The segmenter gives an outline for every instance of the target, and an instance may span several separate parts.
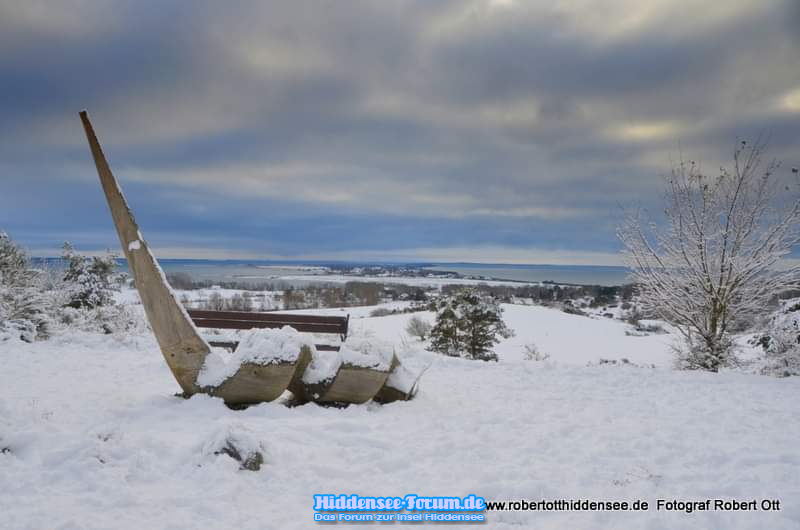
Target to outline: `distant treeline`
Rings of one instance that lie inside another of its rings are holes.
[[[354,281],[341,284],[312,284],[304,286],[293,286],[284,282],[223,282],[195,281],[188,272],[167,273],[167,279],[174,288],[184,290],[208,289],[214,287],[244,291],[244,298],[264,300],[261,296],[247,296],[248,292],[272,292],[279,303],[275,306],[263,303],[251,304],[238,299],[225,302],[219,295],[200,303],[213,305],[212,309],[222,309],[221,305],[233,305],[238,310],[254,308],[267,309],[297,309],[363,306],[376,305],[383,302],[401,300],[405,301],[426,302],[441,295],[451,295],[464,289],[464,285],[446,285],[438,287],[389,283]],[[588,300],[591,306],[607,305],[620,300],[626,301],[632,299],[634,292],[634,285],[614,286],[566,286],[551,284],[492,285],[480,283],[470,286],[481,294],[490,296],[501,302],[511,303],[525,298],[535,303],[562,303],[579,299]]]
[[[478,284],[474,287],[483,294],[490,295],[502,302],[511,302],[515,299],[529,299],[538,303],[566,302],[581,299],[592,299],[591,305],[596,306],[608,305],[619,300],[626,301],[630,300],[635,294],[635,286],[631,284],[615,286],[587,285],[583,286],[571,285],[567,286],[547,283],[541,285],[529,284],[517,286]],[[464,288],[457,285],[447,285],[442,287],[442,293],[450,295]]]
[[[197,304],[205,308],[215,310],[244,310],[305,309],[339,307],[369,306],[392,300],[427,301],[428,295],[422,287],[399,284],[384,284],[376,282],[347,282],[343,284],[313,284],[300,287],[281,282],[272,283],[266,282],[255,284],[251,283],[194,281],[187,272],[167,273],[167,279],[173,288],[184,290],[208,289],[214,287],[244,291],[242,295],[235,295],[227,300],[218,293],[213,293],[207,299],[199,300]],[[271,304],[263,294],[255,293],[272,292],[278,304]]]
[[[187,272],[171,272],[166,275],[173,288],[184,290],[208,289],[214,287],[243,291],[243,293],[227,299],[218,293],[188,303],[207,309],[219,310],[260,311],[363,306],[369,306],[391,301],[411,301],[424,303],[443,295],[452,295],[464,289],[464,285],[420,286],[392,283],[354,281],[338,284],[317,283],[303,286],[292,285],[286,282],[213,282],[206,280],[196,281]],[[502,303],[518,303],[522,300],[537,304],[562,306],[566,309],[584,307],[596,308],[621,304],[626,310],[636,294],[636,287],[633,283],[617,286],[587,285],[562,285],[549,283],[510,285],[491,285],[484,282],[469,286],[483,295],[490,296]],[[800,290],[780,294],[782,299],[800,296]],[[272,292],[272,298],[257,293]]]

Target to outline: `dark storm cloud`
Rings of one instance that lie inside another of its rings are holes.
[[[578,0],[552,7],[549,2],[103,2],[70,1],[53,4],[0,2],[0,225],[35,248],[50,249],[67,237],[95,249],[115,243],[75,113],[88,106],[113,165],[152,240],[167,248],[288,255],[359,254],[405,249],[505,247],[537,259],[536,251],[613,252],[620,204],[654,204],[670,155],[681,149],[713,166],[725,162],[735,138],[769,134],[773,155],[797,166],[800,125],[800,9],[796,2],[607,1]]]

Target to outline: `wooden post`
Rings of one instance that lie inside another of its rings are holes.
[[[80,115],[90,148],[121,244],[147,316],[168,366],[184,392],[189,395],[198,391],[195,381],[206,356],[210,351],[210,347],[200,335],[193,323],[167,283],[162,270],[147,245],[139,230],[133,215],[111,170],[101,148],[86,111],[81,111]]]

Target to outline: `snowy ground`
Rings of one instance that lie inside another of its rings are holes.
[[[236,412],[203,395],[186,400],[173,396],[178,389],[149,333],[121,337],[70,332],[41,343],[0,342],[0,450],[0,522],[2,529],[162,529],[209,528],[266,529],[314,528],[312,495],[322,493],[379,496],[479,494],[488,500],[586,498],[601,500],[668,499],[781,499],[780,512],[670,512],[580,513],[487,512],[487,528],[645,528],[794,529],[800,527],[800,469],[798,405],[800,378],[781,379],[730,372],[719,374],[677,372],[670,369],[669,335],[625,336],[629,326],[609,319],[580,317],[536,306],[505,306],[505,318],[517,335],[497,346],[498,364],[445,358],[424,352],[403,330],[411,314],[369,318],[370,308],[351,308],[353,333],[373,333],[393,343],[406,363],[417,370],[429,365],[416,400],[382,406],[370,404],[339,409],[308,405],[290,408],[277,401]],[[259,472],[241,471],[230,457],[213,455],[216,441],[231,435],[263,447],[266,461]],[[534,343],[551,358],[545,362],[523,361],[524,344]],[[647,367],[592,365],[602,359],[622,359]]]

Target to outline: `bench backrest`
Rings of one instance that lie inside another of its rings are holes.
[[[273,313],[194,310],[188,310],[189,315],[196,326],[202,328],[237,329],[268,328],[281,328],[287,325],[301,332],[338,334],[342,342],[346,339],[349,325],[349,314],[345,317],[335,316],[303,315]],[[338,347],[323,345],[317,345],[318,349],[338,349]]]

